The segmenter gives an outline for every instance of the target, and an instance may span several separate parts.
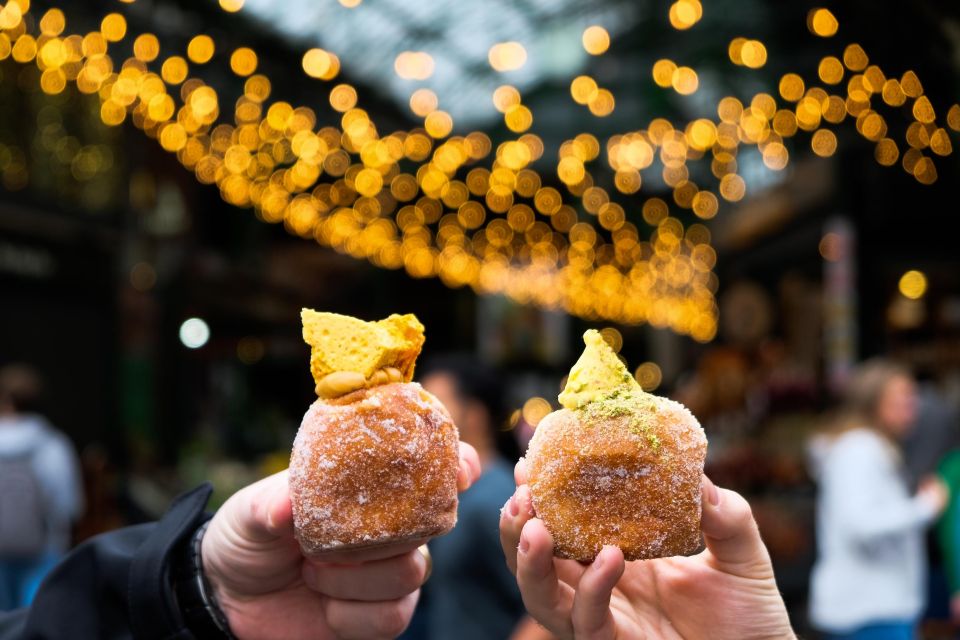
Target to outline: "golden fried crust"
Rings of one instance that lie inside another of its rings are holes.
[[[361,390],[333,399],[318,399],[306,412],[295,440],[290,465],[290,485],[296,535],[305,554],[376,546],[437,535],[448,532],[455,525],[457,503],[456,480],[459,463],[457,430],[444,406],[416,383],[392,383]]]
[[[539,423],[526,455],[530,477],[529,481],[534,509],[553,536],[556,556],[591,562],[605,543],[620,547],[628,561],[694,553],[700,546],[700,488],[707,441],[696,419],[683,406],[668,399],[650,396],[643,420],[643,430],[637,429],[637,416],[625,415],[600,417],[566,409],[551,413]]]

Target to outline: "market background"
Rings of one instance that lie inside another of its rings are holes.
[[[11,0],[0,7],[0,362],[29,361],[47,378],[46,413],[81,452],[89,504],[76,538],[159,515],[174,494],[206,478],[215,482],[220,499],[256,477],[284,467],[300,417],[314,395],[298,315],[304,306],[372,319],[412,311],[426,326],[425,354],[467,351],[498,367],[507,381],[513,413],[503,428],[525,435],[551,406],[587,328],[602,328],[647,389],[685,401],[700,419],[710,439],[709,475],[750,497],[795,623],[804,629],[807,581],[813,557],[813,485],[807,470],[806,445],[853,364],[878,353],[904,360],[949,406],[960,407],[960,251],[956,229],[960,76],[960,8],[945,0],[890,4],[844,1],[821,5],[747,0],[478,2],[365,0],[361,3],[154,0],[47,3]],[[644,260],[651,265],[644,285],[592,278],[606,266],[622,275]],[[384,235],[362,234],[375,220],[386,221]],[[557,277],[571,263],[583,267],[568,280]]]

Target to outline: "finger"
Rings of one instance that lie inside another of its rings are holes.
[[[501,545],[508,568],[516,576],[516,568],[517,550],[522,530],[527,521],[536,516],[532,501],[532,497],[528,485],[520,485],[514,495],[505,505],[501,511],[500,530]],[[554,564],[560,580],[575,587],[587,567],[574,560],[555,559]]]
[[[223,506],[233,519],[237,530],[247,539],[254,542],[268,542],[284,537],[293,538],[293,518],[289,492],[288,474],[285,470],[260,480],[238,492]]]
[[[615,634],[615,627],[610,605],[612,591],[624,573],[625,567],[624,557],[620,549],[614,546],[605,546],[582,576],[575,594],[572,615],[572,622],[576,639],[598,639],[614,638]]]
[[[397,600],[417,590],[425,580],[427,567],[425,556],[414,550],[400,556],[358,564],[316,564],[308,561],[304,563],[302,574],[305,583],[313,590],[336,599],[374,602],[381,601]]]
[[[521,457],[516,464],[514,471],[515,481],[518,486],[529,483],[529,468],[525,457]]]
[[[750,507],[746,500],[736,492],[718,488],[704,475],[702,482],[702,521],[701,525],[707,549],[712,556],[714,564],[726,572],[747,577],[765,577],[770,567],[769,555],[761,537]]]
[[[517,579],[525,607],[531,615],[552,632],[562,637],[569,637],[573,635],[571,616],[574,597],[573,589],[567,584],[560,582],[554,565],[552,537],[539,519],[530,519],[523,528],[519,542],[517,558]]]
[[[461,441],[459,444],[459,455],[460,459],[457,477],[457,483],[458,491],[462,492],[469,488],[481,475],[481,467],[478,455],[475,449],[470,445]]]
[[[516,576],[517,562],[517,550],[520,540],[521,533],[524,526],[533,516],[533,511],[529,487],[525,485],[520,485],[501,510],[500,525],[500,539],[506,563],[511,572]]]
[[[363,602],[350,600],[328,599],[324,605],[327,622],[337,637],[346,640],[356,639],[371,640],[382,638],[394,638],[401,634],[409,624],[420,593],[418,590],[397,600],[376,602]]]

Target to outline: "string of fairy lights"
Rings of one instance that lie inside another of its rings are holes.
[[[731,95],[719,100],[716,119],[700,118],[681,127],[659,117],[642,129],[612,136],[604,142],[584,132],[561,144],[555,171],[568,196],[547,184],[533,166],[544,154],[543,140],[532,132],[533,114],[516,88],[505,84],[493,93],[493,103],[516,138],[495,143],[482,131],[453,136],[454,121],[431,90],[419,87],[410,97],[410,110],[424,121],[422,128],[383,135],[359,104],[356,88],[342,82],[329,89],[329,105],[341,115],[339,125],[319,126],[313,108],[271,100],[272,82],[259,72],[257,52],[246,46],[229,51],[229,67],[244,80],[244,90],[233,105],[232,124],[224,120],[229,107],[195,72],[213,60],[219,45],[205,33],[192,37],[183,55],[160,56],[159,38],[149,32],[132,37],[122,13],[105,15],[97,32],[64,36],[67,20],[60,9],[49,9],[33,24],[29,0],[11,0],[0,7],[0,58],[38,65],[41,90],[55,96],[73,82],[81,93],[98,95],[102,122],[116,127],[127,119],[179,159],[203,183],[217,185],[226,203],[252,208],[263,221],[283,224],[292,232],[384,268],[404,268],[412,277],[439,277],[448,286],[503,293],[520,302],[565,310],[579,316],[631,324],[649,322],[709,342],[717,328],[715,253],[705,224],[684,225],[670,210],[673,205],[707,221],[718,213],[721,201],[737,202],[746,195],[746,183],[736,170],[739,147],[755,145],[768,169],[783,170],[790,160],[785,140],[806,131],[814,154],[825,157],[835,154],[838,139],[829,126],[854,118],[857,132],[876,144],[876,161],[889,167],[901,159],[900,147],[888,134],[887,120],[873,108],[876,95],[890,108],[912,103],[901,165],[925,185],[938,179],[932,156],[953,153],[950,139],[914,71],[889,79],[858,44],[847,45],[840,57],[824,56],[817,70],[822,86],[809,86],[798,73],[782,75],[776,96],[759,92],[746,105]],[[658,159],[673,201],[651,196],[639,207],[644,223],[653,228],[646,239],[616,197],[633,197]],[[615,110],[615,95],[584,74],[571,80],[570,97],[600,118]],[[660,87],[688,96],[698,90],[697,71],[664,58],[652,65],[652,80]],[[309,77],[334,82],[342,64],[336,53],[314,47],[303,54],[302,68]],[[768,52],[761,41],[736,37],[727,48],[730,62],[751,70],[765,66]],[[393,68],[400,77],[422,81],[434,72],[430,53],[406,50],[396,57]],[[497,72],[520,68],[528,56],[521,42],[503,42],[490,47],[488,62]],[[677,0],[669,10],[670,25],[681,31],[692,28],[703,16],[700,0]],[[820,38],[835,36],[839,25],[827,8],[808,14],[808,29]],[[595,24],[584,31],[581,44],[590,55],[604,55],[611,43],[607,31]],[[691,180],[688,164],[708,158],[716,192]],[[605,153],[617,195],[597,185],[591,169]],[[117,68],[107,50],[126,39],[133,53]],[[947,128],[960,131],[960,106],[954,104],[943,117]],[[240,11],[243,0],[220,0],[224,11]]]

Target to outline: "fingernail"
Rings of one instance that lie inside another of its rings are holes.
[[[602,548],[596,557],[593,563],[593,569],[598,570],[603,566],[604,562],[604,558],[603,554],[604,548]]]
[[[529,551],[529,542],[525,534],[521,533],[521,535],[518,547],[519,552],[525,554]]]
[[[518,515],[519,511],[515,496],[511,496],[508,502],[508,512],[511,517],[515,517]]]

